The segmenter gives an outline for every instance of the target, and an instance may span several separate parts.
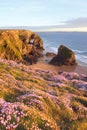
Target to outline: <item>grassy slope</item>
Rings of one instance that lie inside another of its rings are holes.
[[[36,69],[33,69],[27,66],[22,65],[12,61],[0,60],[0,110],[0,114],[3,114],[2,113],[1,109],[2,111],[3,104],[1,107],[2,101],[1,103],[1,99],[4,99],[5,103],[9,103],[8,102],[12,103],[11,105],[15,104],[18,101],[19,105],[17,109],[19,112],[19,108],[22,107],[20,110],[27,114],[21,118],[18,122],[13,113],[11,113],[11,120],[8,121],[6,125],[10,126],[13,122],[18,125],[14,128],[17,130],[28,130],[26,129],[33,130],[82,130],[86,130],[87,128],[87,95],[85,91],[78,90],[77,88],[73,87],[72,82],[67,80],[54,72]],[[5,124],[4,126],[2,122],[2,125],[0,125],[0,130],[5,130]],[[6,113],[4,113],[4,121],[6,121]],[[0,115],[0,116],[0,123],[2,119]]]

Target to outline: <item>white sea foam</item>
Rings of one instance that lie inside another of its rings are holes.
[[[87,60],[87,56],[82,55],[83,58]]]
[[[58,52],[58,48],[54,47],[50,47],[53,51],[53,52],[57,53]]]
[[[76,58],[77,60],[84,63],[85,64],[87,64],[87,56],[82,55],[78,54],[77,53]]]
[[[76,50],[72,50],[76,53],[87,53],[87,51]]]

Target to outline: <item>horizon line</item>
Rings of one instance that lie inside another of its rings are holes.
[[[3,29],[9,29],[7,30],[11,29],[9,30],[13,29],[17,29],[18,31],[18,29],[29,30],[37,32],[87,32],[87,27],[58,27],[58,25],[54,25],[50,26],[52,25],[46,26],[27,26],[29,25],[25,26],[11,26],[7,25],[9,26],[0,26],[1,31]]]

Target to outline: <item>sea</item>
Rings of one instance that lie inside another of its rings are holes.
[[[45,53],[48,52],[53,52],[57,54],[58,50],[58,47],[62,44],[66,46],[75,52],[77,62],[81,65],[86,66],[87,66],[87,32],[37,32],[38,34],[42,39],[44,44],[45,52]]]

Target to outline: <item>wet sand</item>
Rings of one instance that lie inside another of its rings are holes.
[[[49,62],[51,58],[43,57],[42,58],[41,57],[37,63],[32,65],[32,68],[36,68],[48,70],[55,71],[55,72],[62,71],[72,72],[76,72],[80,74],[86,74],[87,76],[87,67],[86,66],[82,66],[78,64],[79,65],[69,66],[56,66],[48,64],[48,62]]]

